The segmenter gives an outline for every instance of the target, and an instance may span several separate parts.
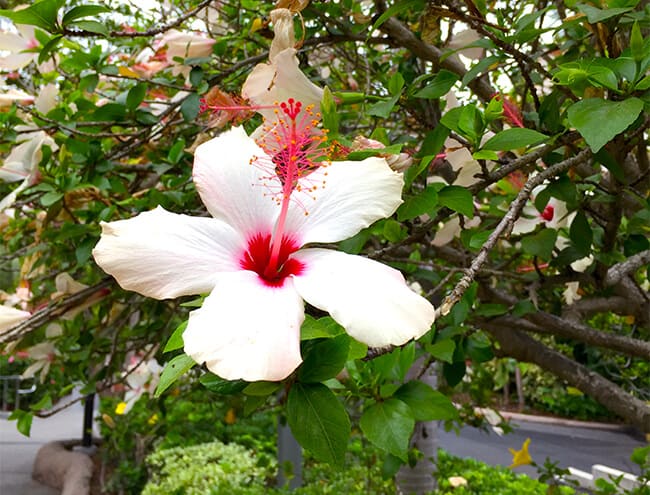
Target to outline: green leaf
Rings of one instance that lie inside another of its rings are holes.
[[[427,187],[426,189],[415,196],[407,196],[402,204],[397,211],[397,217],[399,221],[409,220],[424,214],[429,213],[438,205],[438,194],[435,188],[431,187]]]
[[[413,380],[404,384],[395,392],[394,397],[399,399],[408,405],[411,409],[415,420],[420,421],[447,420],[455,418],[458,414],[457,410],[449,398],[443,394],[433,389],[425,383]]]
[[[317,342],[311,346],[304,357],[303,361],[298,373],[298,377],[301,382],[320,382],[335,377],[343,368],[348,357],[350,338],[347,334],[341,334],[336,337]]]
[[[438,200],[440,204],[469,218],[473,218],[474,214],[474,208],[472,194],[464,187],[450,185],[452,186],[447,186],[438,191]]]
[[[112,11],[108,8],[103,6],[97,5],[82,5],[74,7],[65,13],[62,19],[63,26],[66,26],[70,23],[78,19],[86,17],[93,17],[99,14],[108,12]]]
[[[553,249],[554,249],[557,237],[557,230],[550,228],[545,228],[536,234],[524,237],[521,241],[522,249],[527,253],[531,255],[540,257],[544,260],[549,260],[551,257]]]
[[[396,154],[400,152],[402,148],[403,144],[395,144],[384,148],[360,150],[351,152],[347,157],[347,160],[358,161],[363,160],[369,157],[381,155],[385,155]]]
[[[101,34],[107,37],[109,33],[108,28],[104,23],[98,21],[90,20],[79,20],[81,21],[76,21],[67,26],[77,28],[81,30],[93,33]]]
[[[294,383],[289,392],[287,403],[287,420],[293,434],[302,447],[310,451],[316,459],[341,467],[344,461],[344,456],[351,430],[348,414],[343,406],[331,390],[322,384],[312,384]]]
[[[492,137],[483,145],[482,150],[507,151],[522,148],[543,142],[549,137],[532,129],[515,127],[503,130]]]
[[[301,328],[301,340],[310,340],[320,338],[331,338],[344,333],[346,330],[330,317],[325,317],[316,319],[309,315],[305,315],[305,319]]]
[[[157,398],[181,376],[191,369],[196,364],[190,357],[185,354],[180,354],[166,364],[161,374],[159,382],[154,393],[154,397]]]
[[[567,113],[569,122],[583,137],[594,153],[596,153],[616,136],[626,130],[637,118],[642,111],[644,105],[642,100],[633,97],[617,102],[608,101],[601,98],[589,98],[576,102],[569,108]]]
[[[469,245],[470,249],[476,250],[480,249],[487,240],[493,231],[491,228],[490,230],[478,232],[473,235],[470,240]]]
[[[235,380],[231,381],[222,379],[218,376],[211,373],[205,373],[199,378],[199,382],[209,390],[217,394],[224,395],[230,395],[237,394],[243,390],[248,386],[248,383],[242,380]]]
[[[412,410],[405,402],[395,398],[391,398],[383,402],[379,402],[365,409],[360,420],[361,429],[368,440],[378,447],[401,459],[406,461],[409,443],[415,423]]]
[[[199,95],[195,93],[191,93],[188,97],[187,96],[181,105],[180,110],[183,117],[186,122],[191,122],[198,116],[200,108],[200,99]]]
[[[587,256],[590,252],[593,239],[593,232],[590,226],[587,218],[583,211],[578,211],[573,220],[570,227],[569,235],[573,245],[582,256]]]
[[[40,199],[41,203],[44,207],[48,207],[60,200],[63,196],[63,194],[59,192],[53,191],[52,191],[43,195]]]
[[[38,62],[40,64],[46,61],[52,52],[55,52],[59,43],[63,39],[63,35],[56,35],[51,38],[43,47],[39,53]]]
[[[140,104],[144,99],[147,89],[147,84],[141,83],[132,87],[128,92],[126,100],[126,106],[128,110],[135,110]]]
[[[388,118],[398,100],[401,96],[405,82],[403,76],[397,71],[391,78],[388,83],[388,88],[391,94],[391,97],[378,102],[368,107],[367,112],[368,114],[382,118]]]
[[[126,116],[126,108],[123,104],[115,103],[107,103],[107,104],[100,106],[96,108],[92,115],[94,120],[101,121],[123,121]]]
[[[267,396],[275,392],[281,388],[282,384],[278,382],[259,381],[257,382],[251,383],[243,389],[243,393],[247,395],[254,396]]]
[[[183,333],[187,327],[188,321],[184,321],[176,328],[168,340],[163,350],[163,354],[164,353],[183,348],[184,343],[182,337]]]
[[[599,23],[603,21],[623,14],[632,10],[632,7],[601,9],[589,5],[579,4],[575,6],[579,11],[586,15],[589,23],[594,24]]]
[[[384,223],[383,230],[383,234],[386,239],[391,242],[398,242],[406,237],[406,232],[403,228],[401,224],[395,220],[388,218]]]
[[[475,160],[488,160],[497,161],[499,157],[496,151],[488,150],[480,150],[478,151],[473,153],[472,156]]]
[[[34,3],[25,9],[17,10],[0,10],[0,16],[6,17],[18,24],[26,24],[36,26],[45,30],[51,33],[58,29],[57,18],[59,8],[64,4],[64,0],[44,0]]]
[[[426,346],[426,350],[430,355],[438,360],[450,363],[453,361],[453,356],[456,346],[455,341],[449,338],[445,338],[432,344]]]
[[[491,344],[486,336],[481,333],[474,333],[466,339],[465,351],[472,361],[479,363],[488,361],[494,357]]]
[[[458,76],[454,73],[443,69],[439,71],[433,80],[422,89],[414,94],[414,97],[426,99],[436,99],[446,95],[453,86],[458,80]]]
[[[499,62],[500,58],[497,56],[490,56],[481,60],[472,66],[470,70],[466,72],[462,80],[463,85],[467,85],[480,74],[484,72],[494,64]]]
[[[402,12],[412,8],[417,11],[421,11],[424,7],[425,3],[423,0],[402,0],[404,1],[397,2],[383,12],[381,16],[377,19],[373,25],[371,32],[378,28],[390,18]]]
[[[328,130],[333,137],[338,134],[339,130],[340,115],[338,114],[336,101],[327,85],[324,89],[320,107],[321,111],[323,127]]]
[[[24,411],[19,409],[15,409],[11,414],[8,419],[17,421],[16,427],[19,432],[24,436],[29,437],[32,424],[33,416],[31,412]]]

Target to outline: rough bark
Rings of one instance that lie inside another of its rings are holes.
[[[650,407],[642,401],[634,397],[600,375],[579,364],[560,353],[549,348],[520,330],[505,327],[501,324],[489,323],[483,327],[496,338],[500,345],[503,353],[518,360],[533,363],[554,374],[595,399],[608,409],[638,427],[645,432],[650,432]]]

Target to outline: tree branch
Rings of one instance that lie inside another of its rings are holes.
[[[513,328],[505,328],[502,324],[490,323],[484,327],[498,340],[503,353],[520,361],[533,363],[552,373],[595,399],[608,409],[640,428],[645,432],[650,432],[650,407],[642,401],[626,392],[620,387],[582,365],[577,363],[560,353],[551,349],[524,333]]]
[[[629,258],[624,261],[614,265],[608,269],[604,281],[605,286],[610,286],[615,285],[620,282],[623,277],[643,266],[650,264],[650,249],[638,253],[629,257]]]

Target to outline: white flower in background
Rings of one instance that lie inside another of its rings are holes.
[[[0,212],[9,207],[15,202],[17,196],[24,190],[33,185],[38,181],[39,173],[38,166],[42,158],[42,146],[49,146],[54,152],[58,147],[55,142],[48,134],[43,131],[36,131],[20,137],[29,139],[13,148],[8,156],[0,167],[0,181],[9,182],[23,181],[20,185],[0,201]]]
[[[261,63],[254,67],[244,83],[241,93],[243,97],[249,100],[254,106],[261,107],[258,111],[269,122],[274,121],[277,104],[292,98],[301,102],[305,106],[312,105],[315,111],[318,111],[323,94],[323,90],[309,80],[299,68],[299,62],[296,56],[293,15],[289,9],[275,9],[269,14],[274,25],[274,35],[269,54],[269,63]]]
[[[579,281],[569,282],[565,283],[566,288],[563,293],[563,297],[567,305],[571,305],[578,300],[582,298],[578,291],[579,287]]]
[[[0,305],[0,334],[11,328],[30,317],[31,313],[27,311],[20,310],[9,306]]]
[[[447,139],[445,144],[446,148],[444,155],[444,159],[451,167],[451,171],[454,177],[451,181],[446,180],[441,175],[433,175],[428,178],[428,183],[433,183],[438,182],[446,184],[468,187],[481,180],[476,176],[482,172],[480,165],[472,156],[468,149],[453,139]],[[447,244],[460,235],[461,229],[461,224],[459,216],[455,215],[440,225],[431,244],[439,247]],[[471,219],[464,217],[464,228],[476,228],[481,222],[480,217],[475,216]],[[443,164],[443,160],[437,160],[438,164]]]
[[[399,153],[395,154],[379,154],[378,156],[385,158],[389,166],[394,170],[398,172],[403,172],[411,166],[413,162],[413,158],[407,153]],[[354,140],[351,147],[351,151],[357,151],[377,149],[381,149],[386,148],[384,144],[376,140],[362,136],[357,136]]]
[[[28,366],[22,374],[21,377],[25,379],[34,377],[38,372],[40,382],[43,383],[50,369],[51,364],[57,353],[56,349],[53,343],[48,341],[37,344],[27,349],[27,357],[35,362]]]
[[[0,70],[9,72],[21,69],[38,59],[39,53],[34,51],[28,51],[41,46],[34,36],[34,26],[18,24],[14,27],[16,27],[17,32],[0,32],[0,52],[4,52],[8,54],[0,57]]]
[[[144,359],[145,356],[153,354],[149,348],[136,353],[130,353],[126,359],[126,383],[129,387],[125,394],[124,398],[125,406],[121,414],[126,414],[143,394],[153,394],[158,384],[163,367],[159,364],[155,358]]]
[[[207,57],[212,54],[212,47],[216,41],[203,35],[191,33],[185,33],[172,29],[167,32],[160,40],[160,46],[166,46],[166,60],[172,67],[172,75],[182,74],[187,77],[191,68],[175,60],[177,57],[181,59]]]
[[[512,230],[512,234],[517,235],[525,234],[534,231],[538,225],[543,224],[549,228],[557,229],[569,226],[573,217],[569,215],[565,202],[552,197],[549,200],[543,211],[540,212],[534,205],[535,197],[546,187],[543,185],[537,187],[533,190],[530,198],[524,207],[521,215],[515,222]]]
[[[10,107],[14,102],[19,102],[23,104],[28,104],[34,102],[35,98],[21,90],[14,88],[10,88],[4,87],[0,89],[0,108]]]
[[[209,292],[202,308],[192,312],[183,337],[185,353],[224,379],[283,380],[300,365],[300,328],[304,318],[304,301],[329,313],[354,338],[373,347],[400,345],[429,331],[436,312],[429,302],[409,289],[399,271],[365,258],[322,248],[302,248],[305,244],[337,242],[350,237],[377,220],[391,215],[401,203],[402,175],[391,170],[384,159],[375,157],[357,162],[323,162],[322,137],[311,133],[312,117],[292,100],[283,106],[283,117],[276,125],[278,141],[257,143],[237,127],[196,148],[193,176],[199,194],[213,218],[199,218],[171,213],[159,208],[127,220],[102,224],[103,234],[93,253],[97,263],[126,289],[162,299]]]
[[[51,110],[56,107],[57,103],[57,99],[59,91],[57,85],[53,83],[49,83],[39,89],[39,93],[34,102],[36,109],[43,114],[47,114]]]

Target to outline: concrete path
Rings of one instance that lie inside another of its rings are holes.
[[[33,462],[40,447],[49,441],[81,438],[83,415],[83,404],[74,404],[64,411],[49,418],[34,418],[29,439],[17,431],[15,421],[7,421],[6,415],[0,416],[0,495],[58,495],[59,491],[38,483],[31,478]]]
[[[461,430],[460,435],[440,429],[438,435],[440,446],[456,456],[475,458],[492,465],[508,466],[512,460],[508,447],[518,450],[526,438],[531,438],[529,453],[540,466],[547,456],[559,462],[559,466],[565,468],[571,466],[589,472],[593,464],[603,464],[628,472],[637,474],[636,466],[629,461],[629,457],[635,447],[646,445],[644,441],[622,430],[595,429],[576,425],[569,426],[553,423],[543,423],[514,419],[511,424],[517,425],[514,432],[500,437],[491,430],[487,432],[467,426]],[[15,422],[0,417],[0,495],[58,495],[57,491],[39,484],[31,479],[33,460],[40,446],[50,441],[80,438],[83,419],[83,407],[80,402],[50,418],[44,419],[35,418],[32,427],[31,437],[27,438],[16,431]],[[515,469],[536,478],[537,472],[528,465]]]

